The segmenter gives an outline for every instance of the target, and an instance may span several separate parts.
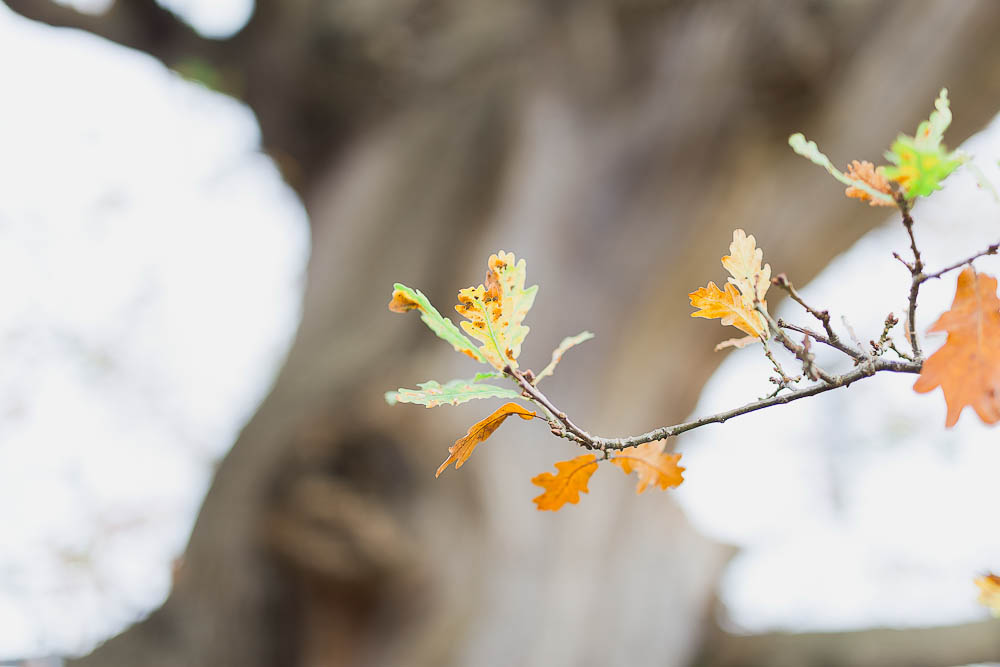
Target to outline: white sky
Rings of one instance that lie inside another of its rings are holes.
[[[226,450],[271,383],[298,321],[304,267],[309,250],[306,213],[268,158],[259,153],[259,131],[252,113],[242,104],[175,77],[154,60],[78,32],[44,28],[18,18],[0,4],[0,9],[0,226],[0,484],[0,658],[84,650],[159,604],[168,592],[171,560],[182,550],[216,460]]]
[[[254,8],[254,0],[157,0],[158,4],[172,11],[194,27],[196,31],[207,37],[224,38],[236,33],[249,19]],[[55,0],[57,3],[73,7],[81,12],[100,13],[105,11],[113,4],[115,0]]]
[[[0,517],[0,658],[84,651],[161,603],[169,589],[171,560],[182,550],[213,468],[268,388],[298,320],[308,236],[306,213],[259,147],[259,131],[251,112],[240,103],[181,80],[147,57],[109,45],[88,35],[29,24],[0,9],[0,205]],[[700,529],[719,539],[746,547],[726,575],[723,596],[735,624],[744,629],[842,629],[878,624],[948,623],[983,618],[971,579],[984,569],[1000,569],[1000,536],[995,529],[996,475],[1000,462],[995,433],[966,413],[954,431],[945,430],[941,393],[917,396],[907,376],[876,378],[851,388],[697,431],[682,439],[687,481],[676,494]],[[812,300],[846,314],[864,340],[876,335],[887,311],[901,312],[907,275],[888,253],[906,246],[898,221],[862,240],[803,292]],[[953,177],[946,191],[916,208],[917,232],[932,267],[984,246],[999,235],[1000,209],[965,176]],[[731,354],[705,390],[697,414],[738,405],[768,392],[766,361],[751,349]],[[248,0],[163,2],[207,34],[226,35],[240,28],[253,6]],[[927,285],[920,313],[922,329],[951,301],[955,277]],[[997,184],[1000,123],[968,145]],[[74,0],[97,9],[103,0]]]

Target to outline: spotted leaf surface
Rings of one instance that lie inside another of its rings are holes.
[[[520,393],[512,388],[502,387],[470,380],[455,379],[442,385],[436,381],[430,381],[418,384],[418,389],[401,388],[395,391],[390,391],[385,394],[386,401],[390,406],[399,403],[410,403],[423,405],[429,408],[445,405],[458,405],[475,399],[492,398],[519,398]]]
[[[496,369],[502,370],[507,366],[516,369],[522,344],[530,329],[523,325],[524,318],[533,305],[538,286],[525,288],[526,265],[523,259],[518,262],[513,254],[502,251],[489,257],[486,281],[479,286],[462,289],[458,296],[459,303],[454,309],[467,320],[461,322],[462,329],[482,345],[477,349],[483,359]]]
[[[451,344],[454,349],[478,361],[485,363],[485,358],[469,339],[465,336],[451,320],[441,315],[434,307],[423,293],[418,290],[410,288],[400,283],[396,283],[388,307],[391,312],[404,313],[414,309],[420,311],[422,321],[439,337]]]

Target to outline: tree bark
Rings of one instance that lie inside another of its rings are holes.
[[[85,21],[38,0],[6,0],[16,11],[56,24],[81,26],[172,63],[192,54],[217,66],[259,115],[264,141],[304,198],[314,230],[302,327],[274,388],[221,465],[201,511],[171,595],[163,607],[77,664],[176,667],[195,665],[685,665],[697,654],[719,572],[732,552],[695,534],[668,495],[635,497],[623,479],[599,474],[582,503],[553,516],[533,511],[529,478],[575,451],[530,423],[506,428],[460,471],[431,476],[449,443],[486,409],[474,406],[428,412],[381,402],[385,389],[475,372],[412,319],[390,315],[384,307],[394,280],[420,287],[445,312],[458,289],[479,280],[487,255],[501,246],[529,259],[529,280],[541,285],[522,362],[538,367],[561,337],[589,327],[599,337],[565,361],[546,389],[596,433],[626,434],[684,418],[720,357],[710,349],[726,332],[688,317],[687,292],[720,274],[717,263],[737,226],[755,234],[772,264],[801,284],[882,218],[844,197],[824,174],[787,150],[787,134],[803,129],[837,162],[876,157],[900,129],[912,129],[928,112],[939,87],[949,85],[957,120],[947,139],[956,144],[994,114],[998,81],[988,73],[1000,54],[1000,5],[993,3],[872,3],[577,2],[382,0],[378,2],[261,1],[248,28],[227,43],[200,39],[153,4],[119,2],[107,17]],[[151,32],[136,7],[168,27]]]

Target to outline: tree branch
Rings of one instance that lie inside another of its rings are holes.
[[[560,430],[553,428],[555,434],[575,442],[586,448],[604,452],[621,449],[668,438],[712,423],[723,423],[733,418],[777,405],[782,405],[841,387],[846,387],[857,381],[874,375],[879,372],[889,372],[918,374],[923,366],[921,361],[889,360],[879,357],[871,357],[860,363],[852,370],[840,375],[828,376],[830,380],[784,394],[776,395],[749,403],[743,406],[675,425],[665,426],[634,436],[618,438],[607,438],[591,435],[578,427],[539,390],[528,383],[520,373],[509,368],[504,371],[514,379],[528,395],[552,412],[564,428]]]
[[[911,249],[914,259],[913,264],[903,262],[911,272],[911,284],[908,301],[907,331],[914,359],[922,359],[922,352],[917,338],[915,318],[919,288],[923,281],[923,262],[917,246],[913,229],[914,222],[910,214],[910,205],[906,200],[902,192],[896,192],[895,198],[903,219],[903,224],[909,236]]]
[[[925,282],[932,279],[938,279],[947,273],[970,264],[976,259],[983,256],[996,255],[1000,249],[1000,242],[991,245],[985,249],[976,253],[971,256],[936,272],[922,275],[921,282]]]
[[[786,291],[793,300],[801,306],[811,315],[821,322],[827,334],[825,338],[811,332],[801,330],[793,326],[784,325],[779,322],[779,326],[796,330],[811,336],[815,339],[836,349],[859,361],[864,359],[866,355],[844,343],[833,329],[831,323],[831,317],[828,310],[817,310],[808,305],[794,287],[785,274],[781,273],[771,280],[772,284]]]

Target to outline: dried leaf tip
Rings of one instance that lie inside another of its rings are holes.
[[[420,304],[408,296],[406,292],[400,289],[394,289],[388,307],[390,311],[398,313],[404,313],[414,309],[420,309]]]

